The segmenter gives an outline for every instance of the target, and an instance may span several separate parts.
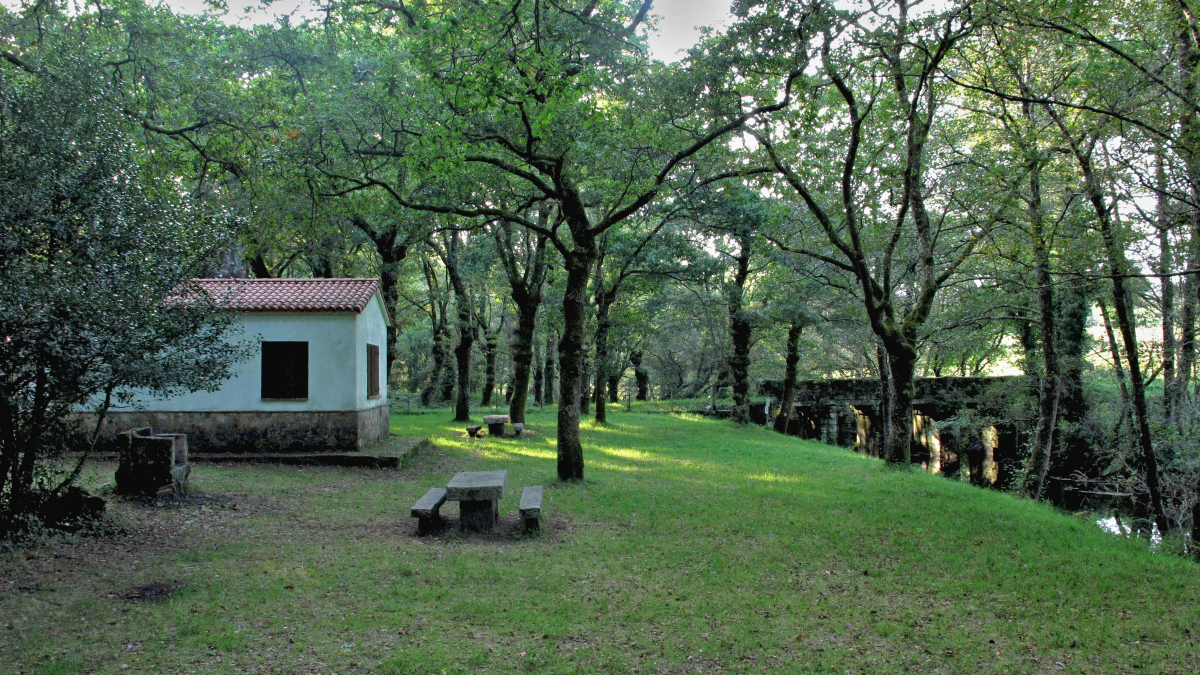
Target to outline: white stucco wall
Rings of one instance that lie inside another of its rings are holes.
[[[360,410],[387,404],[387,362],[386,358],[387,340],[387,317],[380,293],[376,293],[362,313],[356,315],[357,366],[356,371],[356,407]],[[379,368],[380,396],[368,399],[367,392],[368,375],[367,344],[373,344],[379,347]]]
[[[363,312],[317,313],[252,312],[239,314],[242,331],[239,339],[254,341],[304,341],[309,343],[309,383],[307,400],[262,400],[261,395],[261,350],[234,368],[235,375],[214,392],[197,392],[164,399],[142,398],[135,408],[151,411],[231,412],[236,411],[342,411],[363,410],[387,403],[386,356],[386,318],[380,296],[377,292]],[[367,398],[367,343],[379,345],[381,397]]]

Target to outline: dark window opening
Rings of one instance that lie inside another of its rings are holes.
[[[263,341],[262,346],[262,364],[261,395],[262,399],[308,399],[308,375],[309,371],[308,342]]]
[[[380,352],[379,345],[367,344],[367,393],[368,397],[380,397]]]

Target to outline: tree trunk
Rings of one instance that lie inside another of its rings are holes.
[[[594,259],[594,244],[589,247],[585,242],[575,241],[576,248],[563,258],[567,278],[563,299],[563,332],[559,344],[559,365],[560,371],[557,440],[557,474],[561,481],[581,481],[584,477],[584,465],[579,426],[587,300],[586,296],[589,273]]]
[[[748,234],[739,237],[739,253],[736,257],[737,268],[733,284],[729,287],[729,305],[731,348],[732,352],[729,364],[732,386],[733,403],[731,417],[734,422],[742,424],[750,423],[749,406],[749,383],[750,347],[752,335],[752,328],[745,312],[745,284],[748,277],[750,262]]]
[[[1016,310],[1016,315],[1021,318],[1018,339],[1022,349],[1023,356],[1021,364],[1021,368],[1028,380],[1034,383],[1030,388],[1030,392],[1036,399],[1038,390],[1037,382],[1040,378],[1040,361],[1037,355],[1039,344],[1038,336],[1035,330],[1036,322],[1027,319],[1028,314],[1025,309]]]
[[[448,301],[442,291],[444,287],[439,282],[438,273],[428,258],[422,257],[422,267],[426,281],[433,344],[431,350],[432,365],[429,383],[422,395],[422,405],[428,407],[432,405],[435,394],[440,391],[439,403],[444,403],[451,397],[453,390],[453,383],[451,379],[447,362],[448,322]]]
[[[517,306],[517,318],[512,347],[512,355],[513,371],[511,383],[512,389],[509,412],[511,423],[524,423],[530,380],[530,371],[533,358],[533,345],[538,307],[526,294],[513,293],[513,298]]]
[[[917,359],[916,351],[907,345],[894,341],[890,345],[886,345],[890,378],[889,423],[890,431],[887,441],[885,457],[888,464],[908,464],[911,460],[911,448],[913,432],[913,415],[912,402],[915,396],[915,367]]]
[[[632,352],[630,356],[630,362],[634,369],[634,373],[637,389],[635,400],[642,401],[648,400],[648,385],[649,377],[647,372],[642,368],[643,356],[643,352],[639,350]]]
[[[447,403],[454,399],[454,392],[457,379],[457,369],[450,363],[448,359],[444,359],[444,363],[440,385],[440,403]],[[449,333],[446,338],[449,339]]]
[[[1040,187],[1041,159],[1032,151],[1029,166],[1030,198],[1028,211],[1033,247],[1043,366],[1038,393],[1038,421],[1031,448],[1030,469],[1037,467],[1036,480],[1032,486],[1026,483],[1026,494],[1037,500],[1041,499],[1049,470],[1058,422],[1058,412],[1061,398],[1060,373],[1057,345],[1057,332],[1053,288],[1050,272],[1049,249],[1044,230],[1044,215]]]
[[[1118,326],[1125,347],[1130,384],[1130,394],[1146,486],[1149,494],[1153,518],[1162,534],[1166,534],[1167,526],[1159,484],[1158,464],[1148,423],[1144,384],[1135,331],[1135,321],[1128,291],[1126,287],[1126,263],[1123,249],[1114,232],[1109,206],[1091,164],[1091,158],[1079,148],[1075,141],[1069,138],[1074,156],[1078,161],[1085,180],[1087,195],[1097,217],[1097,223],[1102,239],[1112,280],[1112,297]],[[1060,128],[1069,137],[1064,125],[1059,121]]]
[[[455,412],[454,421],[470,421],[469,398],[471,353],[474,341],[473,329],[471,325],[470,306],[466,305],[458,308],[460,338],[455,350],[457,373]]]
[[[732,317],[730,330],[732,345],[732,354],[730,360],[729,369],[732,382],[732,393],[733,401],[731,417],[737,423],[749,423],[749,383],[748,378],[750,345],[752,333],[750,323],[740,316],[741,312],[738,312],[738,316]]]
[[[621,375],[616,374],[610,374],[608,377],[608,384],[607,388],[608,392],[608,399],[610,403],[619,404],[620,400],[620,395],[619,388]]]
[[[399,283],[400,263],[407,254],[407,246],[398,256],[388,256],[394,258],[391,262],[385,257],[380,270],[380,285],[381,293],[387,311],[392,318],[386,328],[386,373],[390,376],[393,365],[397,357],[398,346],[397,344],[400,328],[395,318],[399,297]]]
[[[496,354],[499,330],[486,338],[484,345],[485,369],[485,379],[482,391],[481,400],[481,407],[490,407],[495,386],[496,362]]]
[[[480,305],[476,312],[477,325],[483,336],[481,351],[484,357],[484,383],[481,393],[481,407],[491,407],[496,383],[496,363],[500,337],[505,325],[505,313],[503,307],[497,325],[493,328],[488,311],[488,307],[490,300],[487,294],[480,294]]]
[[[720,369],[717,374],[711,390],[711,405],[714,411],[716,410],[721,387],[728,386],[729,371],[726,363],[726,367]]]
[[[1098,303],[1100,309],[1111,357],[1114,365],[1114,373],[1117,381],[1122,411],[1120,417],[1132,427],[1133,423],[1130,417],[1130,397],[1120,351],[1112,326],[1106,304],[1101,299]]]
[[[596,282],[597,290],[597,325],[595,335],[595,372],[594,379],[595,421],[602,424],[607,422],[606,411],[606,387],[608,375],[607,370],[608,353],[607,338],[610,327],[609,318],[609,312],[612,300],[611,294],[603,290],[603,279],[598,269]]]
[[[1186,209],[1188,228],[1188,246],[1187,267],[1193,269],[1200,265],[1200,202],[1200,120],[1193,105],[1182,105],[1180,123],[1181,130],[1179,147],[1185,163],[1190,202]],[[1176,376],[1176,399],[1171,403],[1180,427],[1186,416],[1181,413],[1189,395],[1189,385],[1196,359],[1196,324],[1198,293],[1200,293],[1200,282],[1195,274],[1187,276],[1183,282],[1182,332],[1179,347],[1179,366]],[[1200,70],[1200,46],[1192,39],[1193,17],[1186,2],[1171,3],[1176,12],[1175,50],[1178,63],[1179,85],[1186,102],[1196,102],[1197,75]],[[1200,540],[1200,473],[1193,494],[1197,495],[1192,511],[1192,542],[1193,556],[1198,554],[1197,544]]]
[[[1186,276],[1182,284],[1182,303],[1180,323],[1179,359],[1176,384],[1177,398],[1172,407],[1180,410],[1189,395],[1189,389],[1196,362],[1196,350],[1198,302],[1198,293],[1200,287],[1195,274]],[[1189,259],[1189,269],[1195,269],[1200,263],[1200,255],[1191,255]],[[1191,243],[1190,248],[1200,248],[1195,243]]]
[[[524,254],[523,267],[519,264],[516,251],[522,247],[519,243],[515,246],[511,226],[507,223],[499,225],[494,233],[497,253],[504,265],[510,286],[512,299],[517,308],[517,320],[512,347],[512,358],[513,370],[510,382],[511,394],[508,399],[510,420],[514,423],[524,423],[530,383],[530,371],[533,360],[533,349],[538,311],[542,301],[542,292],[548,269],[546,254],[547,237],[541,235],[537,236],[534,246],[529,248],[529,238],[524,241]],[[552,209],[544,205],[539,211],[539,223],[543,228],[548,224]]]
[[[353,225],[363,232],[374,244],[381,261],[380,272],[380,286],[385,305],[393,320],[387,327],[387,340],[386,357],[387,371],[389,375],[397,355],[399,327],[394,319],[399,297],[399,279],[401,263],[407,258],[408,248],[407,243],[398,243],[400,232],[398,226],[394,224],[382,233],[377,231],[365,218],[353,214],[350,218]]]
[[[1200,152],[1200,116],[1193,105],[1178,105],[1180,134],[1176,148],[1184,161],[1189,199],[1184,212],[1188,226],[1187,265],[1190,270],[1200,267],[1200,206]],[[1172,402],[1172,409],[1181,410],[1189,395],[1189,383],[1193,376],[1196,363],[1196,328],[1200,290],[1200,280],[1193,274],[1184,278],[1182,290],[1181,335],[1178,369],[1176,373],[1176,400]],[[1175,55],[1177,60],[1178,86],[1185,102],[1192,103],[1197,100],[1197,88],[1200,83],[1200,47],[1193,38],[1195,16],[1186,2],[1169,3],[1175,12]],[[1185,416],[1179,414],[1178,419],[1182,423]]]
[[[312,278],[334,278],[338,276],[335,270],[335,262],[332,252],[332,242],[328,237],[318,245],[318,249],[310,252],[304,256],[304,260],[309,264]]]
[[[535,341],[534,348],[534,358],[532,364],[532,370],[534,397],[534,403],[539,406],[544,405],[544,370],[543,357],[540,353],[540,343]]]
[[[1055,471],[1067,476],[1076,471],[1088,472],[1093,462],[1090,444],[1081,431],[1088,414],[1088,402],[1084,395],[1083,376],[1085,368],[1091,368],[1087,360],[1089,335],[1086,328],[1093,308],[1091,284],[1083,280],[1057,285],[1055,296],[1056,309],[1055,324],[1059,372],[1058,383],[1060,389],[1054,461]],[[1084,234],[1081,230],[1078,234],[1081,240]]]
[[[553,345],[553,333],[548,329],[547,332],[544,371],[544,400],[547,405],[553,405],[556,399],[555,392],[555,364],[553,356],[554,352]]]
[[[1169,276],[1173,270],[1173,257],[1170,236],[1173,218],[1169,211],[1167,199],[1164,195],[1168,187],[1161,149],[1157,158],[1156,179],[1159,190],[1157,201],[1157,213],[1160,254],[1159,267],[1161,290],[1161,310],[1163,345],[1163,359],[1162,372],[1164,387],[1164,420],[1168,427],[1174,427],[1175,403],[1178,397],[1175,368],[1176,348],[1174,318],[1174,306],[1175,286],[1173,278]]]
[[[24,453],[16,467],[13,478],[10,482],[10,506],[14,504],[20,507],[29,503],[29,496],[34,486],[34,473],[36,466],[36,459],[46,431],[46,419],[50,404],[49,383],[49,374],[44,366],[38,365],[34,383],[34,392],[31,419],[28,427],[29,431],[24,443]]]
[[[433,397],[444,385],[445,356],[444,343],[444,319],[438,320],[436,313],[432,318],[433,328],[433,344],[431,350],[432,365],[428,385],[422,393],[421,399],[423,407],[430,407],[433,403]]]
[[[250,264],[251,270],[255,278],[272,278],[273,276],[268,267],[261,249],[250,259]]]
[[[580,408],[581,414],[585,415],[590,414],[591,394],[591,362],[586,353],[582,357],[582,366],[580,388]]]
[[[779,433],[786,434],[794,411],[794,402],[796,390],[797,374],[797,368],[799,360],[799,339],[805,326],[803,322],[793,321],[789,329],[786,346],[786,361],[784,382],[779,411],[774,420],[774,430]]]
[[[1122,275],[1114,274],[1113,297],[1119,328],[1125,345],[1126,357],[1129,368],[1130,394],[1145,479],[1151,502],[1152,515],[1161,533],[1165,535],[1168,529],[1160,490],[1158,465],[1149,428],[1143,377],[1141,371],[1131,305]]]
[[[458,264],[459,259],[460,241],[458,233],[451,233],[444,252],[443,259],[455,296],[458,321],[459,342],[455,349],[455,355],[457,374],[457,391],[454,422],[470,421],[469,398],[471,367],[471,358],[475,335],[472,312],[472,304]]]
[[[886,450],[890,445],[892,425],[891,420],[892,380],[890,376],[890,370],[887,353],[880,340],[876,340],[876,355],[879,372],[880,388],[879,414],[881,442],[879,449],[880,457],[886,457]]]
[[[596,372],[590,379],[592,383],[592,390],[591,394],[595,408],[594,420],[599,423],[603,424],[607,424],[607,414],[606,416],[607,404],[606,385],[608,377],[604,364],[600,363],[597,358],[597,365]]]

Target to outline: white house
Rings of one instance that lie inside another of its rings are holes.
[[[388,435],[389,423],[386,363],[386,331],[391,322],[376,279],[201,279],[196,282],[220,304],[237,313],[243,333],[240,338],[256,341],[259,347],[251,358],[235,367],[235,374],[215,392],[197,392],[164,399],[144,399],[131,409],[113,410],[105,427],[113,433],[147,425],[160,432],[186,433],[190,452],[251,452],[352,451]]]

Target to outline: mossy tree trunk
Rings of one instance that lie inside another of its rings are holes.
[[[785,375],[779,411],[775,418],[773,427],[776,432],[786,434],[794,411],[794,403],[796,391],[798,365],[799,361],[799,340],[805,327],[805,323],[797,320],[792,322],[789,329],[786,345]]]
[[[542,302],[544,285],[549,267],[546,235],[529,232],[515,232],[512,223],[503,222],[496,225],[493,232],[497,254],[505,270],[517,314],[511,349],[513,368],[509,401],[509,416],[512,423],[524,423],[530,382],[537,317]],[[550,204],[543,204],[538,213],[538,226],[544,229],[557,212]]]
[[[644,356],[642,351],[639,349],[630,353],[630,363],[633,367],[637,390],[634,400],[643,401],[648,400],[649,390],[649,375],[642,366]]]
[[[548,405],[553,405],[556,399],[555,386],[556,368],[553,356],[554,352],[554,341],[552,331],[547,330],[543,381],[544,391],[544,402]]]
[[[1111,283],[1111,298],[1125,351],[1129,380],[1129,394],[1139,451],[1140,468],[1145,481],[1150,503],[1150,515],[1161,532],[1166,533],[1168,526],[1163,507],[1159,478],[1158,463],[1150,433],[1145,394],[1145,385],[1141,367],[1130,292],[1127,287],[1128,264],[1123,247],[1114,228],[1111,207],[1093,164],[1091,152],[1095,144],[1075,133],[1053,107],[1045,106],[1059,129],[1083,176],[1086,196],[1095,214],[1096,226],[1101,238]]]
[[[563,332],[559,344],[559,371],[558,446],[557,472],[561,481],[581,481],[584,476],[584,461],[579,429],[584,361],[584,338],[587,305],[586,296],[588,279],[595,253],[594,245],[587,246],[576,240],[576,248],[565,257],[566,282],[563,301]]]
[[[749,405],[749,373],[752,326],[746,310],[746,285],[750,269],[750,233],[743,230],[737,236],[738,250],[733,257],[736,265],[732,281],[726,288],[728,306],[731,347],[731,355],[729,361],[729,372],[732,379],[732,391],[733,401],[731,417],[734,422],[745,424],[750,422]]]
[[[371,240],[380,259],[380,288],[387,310],[393,319],[387,327],[386,338],[386,372],[390,374],[397,355],[397,344],[400,328],[395,318],[399,297],[399,279],[401,264],[407,257],[409,246],[408,238],[402,237],[400,226],[394,223],[382,231],[373,226],[367,219],[359,215],[350,216],[351,223]]]
[[[457,375],[456,380],[455,414],[454,421],[470,421],[469,400],[472,350],[474,345],[475,333],[471,299],[459,263],[461,243],[459,232],[448,232],[443,242],[434,242],[434,247],[442,261],[454,293],[457,318],[457,330],[459,339],[454,351]]]

